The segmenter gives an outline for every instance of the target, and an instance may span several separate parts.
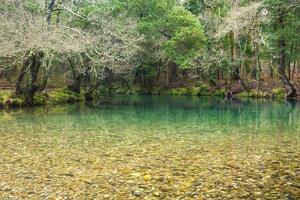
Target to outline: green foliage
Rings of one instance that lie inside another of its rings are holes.
[[[254,89],[253,90],[241,92],[242,93],[237,94],[238,97],[244,97],[259,98],[267,98],[271,97],[270,93],[261,91]]]
[[[208,10],[216,15],[220,16],[224,16],[229,9],[230,9],[231,3],[230,1],[226,0],[212,0],[208,1],[202,0],[186,0],[183,5],[187,10],[196,15],[202,14],[207,10]]]
[[[300,26],[300,7],[298,1],[292,0],[263,0],[259,1],[245,0],[238,1],[220,0],[187,0],[183,1],[171,0],[135,0],[71,1],[57,0],[52,15],[51,22],[58,18],[61,22],[61,26],[53,26],[53,31],[61,27],[72,32],[63,32],[62,40],[71,33],[76,32],[71,38],[71,46],[78,46],[73,44],[73,40],[82,41],[77,39],[77,32],[89,41],[84,45],[78,44],[79,50],[71,48],[67,53],[59,53],[61,49],[47,52],[49,47],[55,39],[55,33],[52,39],[49,31],[49,37],[33,40],[38,42],[28,47],[35,46],[46,38],[51,38],[43,50],[48,59],[42,60],[43,70],[49,67],[49,75],[61,74],[60,80],[68,70],[71,71],[64,57],[72,58],[74,70],[72,76],[77,73],[85,74],[85,81],[81,80],[80,87],[86,89],[93,85],[99,78],[104,66],[110,69],[112,78],[107,78],[109,84],[105,85],[99,82],[99,94],[106,94],[116,93],[129,94],[143,93],[200,96],[205,95],[211,95],[224,96],[225,89],[214,90],[202,82],[211,83],[220,88],[221,82],[223,87],[234,87],[233,76],[247,83],[259,80],[259,73],[266,69],[272,63],[272,68],[277,67],[280,56],[284,54],[286,61],[286,66],[292,66],[294,62],[297,70],[297,63],[300,58],[299,50],[300,44],[299,34]],[[34,97],[34,105],[43,105],[49,103],[57,104],[67,102],[80,101],[80,97],[65,90],[55,90],[50,92],[49,97],[38,94]],[[35,0],[24,0],[25,12],[29,11],[29,18],[37,16],[41,22],[46,14],[45,1]],[[6,101],[10,104],[23,105],[23,99],[0,93],[0,103]],[[239,94],[239,96],[256,97],[265,97],[271,94],[255,90]],[[284,97],[286,92],[278,87],[272,90],[273,96]],[[113,65],[127,66],[125,72],[112,71]],[[42,32],[47,35],[48,28],[36,31],[28,29],[30,37],[38,32]],[[125,42],[130,48],[137,45],[140,51],[125,51]],[[0,7],[0,11],[13,9],[13,3]],[[253,20],[243,16],[248,12],[253,14]],[[264,16],[260,15],[265,8],[269,12]],[[120,29],[132,25],[134,30]],[[52,46],[64,46],[64,41],[60,42]],[[7,67],[6,61],[1,58],[0,63]],[[279,48],[279,42],[284,41],[284,48]],[[21,47],[18,40],[10,42]],[[7,36],[6,29],[2,27],[3,35]],[[280,15],[284,21],[283,25],[279,23]],[[114,81],[116,80],[123,85],[119,87]],[[197,81],[201,75],[201,82],[197,85]],[[182,88],[166,90],[177,86]],[[139,42],[133,42],[136,37]],[[89,42],[98,44],[92,46]],[[87,44],[86,48],[79,48]],[[56,67],[50,69],[51,64]],[[184,89],[182,85],[189,85]],[[62,80],[60,85],[65,84]],[[238,28],[239,24],[243,29]]]
[[[205,10],[205,6],[203,0],[188,0],[184,2],[184,5],[185,9],[186,9],[192,13],[196,15],[200,14],[201,13]]]
[[[168,33],[170,34],[171,38],[165,42],[162,46],[168,57],[169,57],[176,63],[181,67],[185,68],[189,67],[191,62],[197,56],[195,55],[201,54],[201,50],[203,49],[205,40],[203,29],[199,21],[195,17],[195,16],[190,13],[182,8],[183,7],[176,6],[169,15],[166,20],[165,27]]]
[[[175,96],[180,95],[187,95],[188,93],[188,89],[186,88],[176,88],[172,89],[167,92],[167,94]]]
[[[279,55],[278,41],[283,38],[285,39],[286,47],[286,53],[287,61],[291,62],[300,58],[300,53],[296,52],[294,48],[300,46],[300,40],[298,36],[299,35],[300,21],[300,4],[293,0],[263,0],[263,8],[268,9],[268,19],[263,24],[263,29],[265,36],[267,40],[266,48],[266,52],[270,55],[270,54],[275,55]],[[279,17],[282,13],[285,27],[280,27],[278,23],[279,23]]]
[[[20,96],[17,96],[13,94],[9,91],[3,91],[1,92],[0,93],[0,106],[3,107],[1,106],[10,107],[18,107],[23,106],[25,105],[25,101],[24,97]]]
[[[144,44],[146,53],[144,54],[148,59],[141,58],[143,64],[146,59],[148,63],[157,63],[157,54],[164,53],[166,57],[179,65],[180,67],[185,68],[189,67],[194,57],[203,50],[205,38],[203,28],[196,16],[191,13],[180,6],[176,6],[175,0],[154,0],[150,1],[146,0],[137,0],[133,1],[124,1],[118,2],[116,9],[121,10],[129,15],[138,19],[138,28],[141,34],[143,34],[145,38]],[[148,61],[152,57],[153,61]],[[156,52],[161,50],[161,53]],[[156,50],[154,52],[152,48]],[[154,54],[156,56],[150,56]]]
[[[274,97],[283,98],[285,97],[285,92],[283,88],[274,88],[272,91]]]
[[[162,93],[165,94],[176,96],[206,96],[215,95],[212,93],[210,93],[209,88],[209,86],[205,84],[202,85],[197,87],[189,87],[183,88],[185,87],[180,88],[176,88],[168,90]]]
[[[39,94],[35,94],[34,96],[34,100],[33,98],[34,105],[45,105],[47,101],[47,97],[45,95]]]
[[[16,96],[18,97],[14,97],[11,99],[11,103],[7,106],[12,107],[18,107],[25,106],[25,101],[24,97],[20,96]]]
[[[26,0],[25,8],[31,12],[34,13],[42,13],[44,12],[42,8],[43,8],[43,6],[40,1],[36,0]]]
[[[1,91],[0,94],[0,104],[3,104],[3,102],[9,95],[9,93],[4,91]]]
[[[49,99],[48,103],[51,104],[59,104],[68,103],[77,102],[81,100],[82,100],[78,94],[73,93],[66,89],[56,89],[58,90],[54,90],[49,93]]]
[[[222,88],[223,89],[217,89],[214,91],[213,92],[213,96],[225,97],[224,96],[226,92],[226,89]]]

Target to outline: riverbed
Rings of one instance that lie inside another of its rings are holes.
[[[265,100],[238,100],[228,101],[218,98],[179,97],[162,96],[119,96],[103,97],[100,101],[90,105],[77,104],[48,107],[25,108],[0,110],[0,199],[166,199],[300,199],[300,105],[296,103],[280,102]]]

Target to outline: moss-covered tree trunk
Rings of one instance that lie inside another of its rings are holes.
[[[44,55],[43,52],[31,52],[28,56],[25,62],[24,62],[18,77],[15,86],[15,94],[18,95],[23,95],[25,100],[25,104],[29,106],[33,105],[34,103],[33,99],[36,92],[39,88],[39,86],[37,82],[39,73]],[[25,81],[25,77],[27,78]]]
[[[71,70],[72,76],[72,82],[69,86],[68,84],[68,89],[72,92],[79,94],[80,93],[80,89],[82,80],[82,74],[78,72],[77,68],[76,67],[71,58],[68,58],[69,65]]]
[[[31,57],[31,63],[29,69],[29,77],[24,91],[25,101],[26,105],[33,105],[34,103],[33,101],[35,93],[38,89],[39,87],[37,81],[39,71],[41,67],[41,61],[44,55],[42,52],[36,52],[38,53],[33,53]]]

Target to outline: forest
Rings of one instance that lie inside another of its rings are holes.
[[[135,200],[228,200],[232,199],[249,200],[300,200],[300,12],[300,0],[0,0],[0,200],[38,199]]]
[[[47,101],[60,102],[91,100],[103,94],[138,94],[208,96],[222,96],[230,99],[234,96],[296,99],[299,93],[300,63],[300,40],[299,36],[300,24],[300,0],[180,0],[71,0],[44,0],[2,0],[0,8],[1,19],[0,24],[0,85],[2,89],[0,99],[3,105],[26,105],[43,104]]]

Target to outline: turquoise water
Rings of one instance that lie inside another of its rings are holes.
[[[112,97],[104,97],[98,102],[91,105],[74,104],[43,108],[0,110],[0,146],[2,150],[0,154],[0,198],[43,198],[66,199],[70,198],[105,199],[132,199],[136,198],[149,199],[228,199],[232,198],[245,199],[271,198],[269,199],[299,198],[300,188],[300,167],[299,163],[300,141],[300,105],[295,103],[268,101],[270,100],[238,100],[228,101],[217,98],[204,98],[160,96],[116,96]]]
[[[280,133],[295,134],[300,133],[300,104],[295,104],[282,102],[245,100],[244,101],[238,100],[230,102],[216,98],[169,97],[147,96],[119,96],[115,97],[106,97],[96,104],[88,106],[80,105],[72,105],[58,106],[54,108],[44,108],[18,109],[6,111],[2,111],[0,115],[0,121],[3,125],[0,128],[2,132],[8,131],[13,128],[22,126],[22,130],[43,129],[48,132],[59,132],[68,129],[70,133],[86,131],[97,131],[102,134],[106,132],[122,134],[124,130],[130,129],[139,131],[141,135],[145,132],[152,131],[162,132],[162,128],[166,132],[162,134],[214,134],[218,133],[227,134],[238,132],[242,134],[266,133],[273,134]]]

